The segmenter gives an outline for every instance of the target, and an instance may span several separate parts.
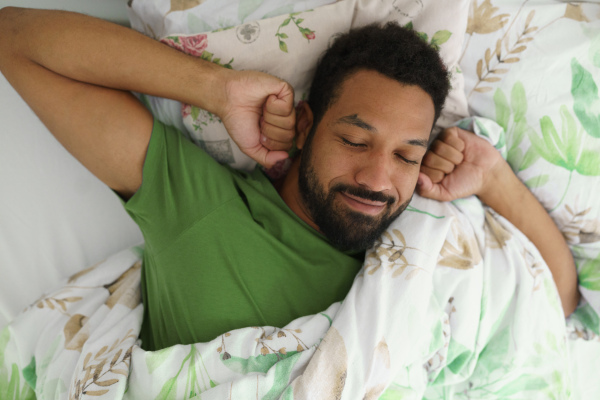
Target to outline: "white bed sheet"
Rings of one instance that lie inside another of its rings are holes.
[[[0,74],[0,329],[24,308],[45,292],[50,291],[72,273],[102,260],[113,253],[142,241],[142,236],[137,227],[124,211],[117,196],[113,193],[64,150],[4,78]],[[20,5],[29,7],[66,9],[103,17],[127,25],[126,0],[103,0],[101,5],[96,0],[76,1],[3,1],[0,6]]]

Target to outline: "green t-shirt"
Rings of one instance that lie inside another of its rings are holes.
[[[364,254],[345,254],[332,247],[324,237],[299,218],[283,201],[271,183],[258,168],[249,174],[220,165],[176,130],[155,120],[143,170],[143,184],[124,207],[139,226],[145,239],[145,250],[142,273],[142,294],[145,308],[141,336],[145,350],[156,350],[174,345],[209,341],[230,330],[251,326],[283,326],[298,317],[318,313],[346,296],[362,263]]]

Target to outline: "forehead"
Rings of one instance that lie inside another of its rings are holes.
[[[424,90],[417,86],[403,84],[372,70],[361,70],[349,76],[341,85],[337,99],[325,114],[324,119],[330,124],[348,121],[347,117],[356,115],[363,121],[374,127],[377,132],[390,132],[427,139],[433,126],[435,111],[432,99]]]

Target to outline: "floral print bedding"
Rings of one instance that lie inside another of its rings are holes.
[[[415,197],[409,209],[386,231],[378,243],[367,252],[365,263],[346,299],[313,316],[298,319],[283,327],[251,327],[224,333],[210,342],[173,347],[154,352],[143,351],[137,338],[143,314],[139,288],[141,247],[127,250],[72,277],[61,290],[41,297],[0,334],[0,389],[6,389],[15,398],[95,398],[168,399],[173,398],[234,399],[296,399],[339,398],[344,399],[567,398],[572,390],[567,333],[558,295],[547,266],[531,243],[514,227],[472,197],[452,205]]]
[[[469,104],[473,113],[493,120],[503,129],[498,146],[514,170],[546,208],[561,230],[575,257],[578,268],[580,289],[584,299],[570,320],[576,330],[573,334],[583,338],[594,337],[600,333],[600,135],[600,98],[598,90],[600,83],[600,3],[575,3],[523,0],[477,0],[472,2],[461,62]]]
[[[465,34],[442,27],[436,17],[428,28],[416,27],[442,46],[460,36],[462,46],[452,67],[459,88],[471,113],[483,117],[457,122],[493,143],[556,221],[575,255],[583,300],[574,314],[565,322],[551,275],[536,249],[512,225],[473,198],[442,204],[417,197],[370,252],[347,298],[316,315],[300,318],[283,327],[253,327],[227,332],[208,343],[174,347],[152,353],[140,350],[138,338],[142,315],[139,288],[141,247],[129,249],[72,277],[63,288],[42,296],[0,334],[0,393],[11,399],[40,398],[212,398],[311,399],[315,398],[370,399],[595,399],[600,398],[600,266],[600,123],[598,86],[600,81],[600,4],[526,0],[473,0],[464,8]],[[277,55],[295,54],[295,45],[314,46],[324,32],[320,24],[310,23],[310,11],[290,9],[283,2],[271,45]],[[186,29],[152,34],[173,46],[231,68],[240,68],[237,54],[220,55],[210,48],[210,36],[192,28],[203,25],[187,13]],[[189,105],[161,103],[161,99],[145,98],[150,108],[173,124],[195,132],[218,122],[216,117]],[[251,22],[248,12],[261,13],[260,1],[239,1],[240,28],[225,30],[226,20],[208,29],[236,35],[239,44],[250,44],[263,25]],[[231,150],[224,141],[208,137],[197,143],[231,164]],[[391,2],[410,20],[431,3],[424,0]],[[195,1],[169,2],[170,27],[176,25],[172,17],[196,9],[204,2]],[[459,100],[448,121],[466,115]],[[144,19],[145,29],[152,31],[163,19]],[[150,2],[159,8],[160,0]]]

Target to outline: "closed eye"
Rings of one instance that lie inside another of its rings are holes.
[[[355,143],[348,140],[344,138],[342,138],[343,144],[352,147],[364,147],[365,145],[363,144]]]
[[[365,144],[357,143],[352,142],[344,138],[342,138],[343,144],[355,148],[359,148],[367,146]],[[399,154],[395,154],[399,159],[406,163],[410,165],[417,165],[420,163],[419,162],[407,159]]]
[[[419,163],[419,162],[407,159],[399,154],[396,154],[396,156],[404,162],[411,165],[418,165]]]

